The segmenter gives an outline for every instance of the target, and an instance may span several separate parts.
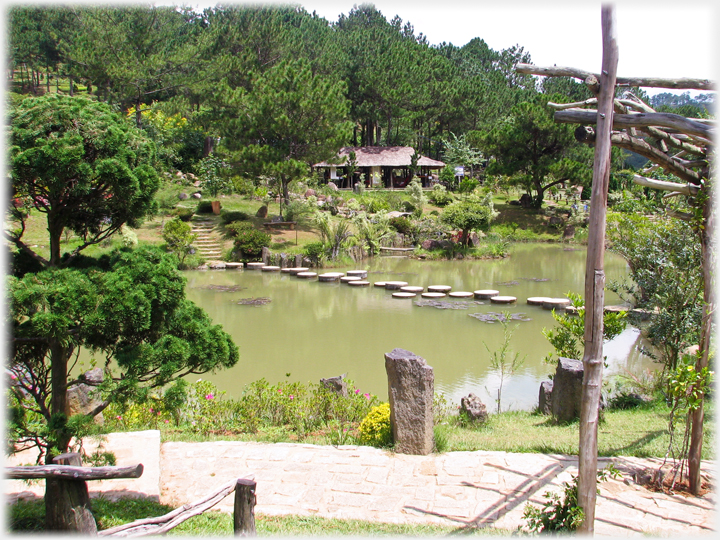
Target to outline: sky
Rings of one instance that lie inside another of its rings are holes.
[[[414,26],[415,34],[423,33],[431,44],[446,42],[461,46],[476,37],[483,39],[491,49],[499,51],[517,44],[530,54],[534,65],[573,67],[596,73],[600,71],[602,60],[600,2],[556,0],[533,2],[526,0],[432,0],[377,0],[372,2],[389,21],[396,15]],[[690,77],[717,80],[720,42],[715,36],[720,18],[720,9],[717,2],[704,0],[668,1],[619,0],[615,2],[617,37],[619,53],[618,76],[648,76],[668,78]],[[354,5],[363,3],[356,0],[308,0],[293,2],[278,0],[265,0],[266,4],[299,3],[310,13],[314,12],[333,23],[341,13],[348,14]],[[191,2],[187,5],[203,7],[215,5],[217,2]]]

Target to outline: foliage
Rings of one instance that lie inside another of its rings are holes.
[[[406,217],[402,216],[390,218],[388,222],[389,226],[396,230],[398,232],[404,235],[409,236],[413,233],[414,229],[413,223]]]
[[[54,95],[48,95],[37,98],[27,98],[11,111],[10,164],[12,195],[46,215],[51,259],[45,260],[22,240],[28,214],[22,209],[12,208],[11,219],[19,223],[21,227],[8,235],[16,247],[30,255],[45,267],[66,265],[88,246],[99,243],[119,231],[123,224],[137,229],[144,217],[155,210],[154,196],[159,186],[158,176],[153,168],[155,148],[142,132],[129,126],[110,106],[85,98]],[[84,241],[61,263],[60,240],[65,229],[71,230]]]
[[[356,229],[355,237],[361,242],[369,255],[374,256],[379,252],[379,248],[385,243],[390,240],[393,235],[392,230],[392,219],[388,218],[386,212],[380,210],[371,220],[364,211],[354,217],[352,221]]]
[[[527,520],[527,530],[532,533],[546,533],[569,532],[576,531],[584,520],[584,513],[577,500],[578,492],[578,477],[573,475],[572,480],[563,484],[562,500],[559,494],[548,491],[542,495],[547,499],[540,509],[529,504],[524,508],[523,519]],[[597,472],[598,482],[606,481],[609,477],[617,480],[621,475],[614,466],[610,465],[604,469]]]
[[[210,196],[214,198],[220,193],[227,194],[231,194],[233,185],[224,172],[228,167],[227,163],[216,155],[212,154],[204,158],[197,164],[196,168],[198,169],[202,190],[207,192]]]
[[[246,212],[238,211],[230,211],[222,210],[220,216],[222,221],[227,224],[234,222],[248,220],[250,216]]]
[[[434,205],[440,207],[446,206],[454,201],[452,194],[448,193],[444,185],[440,184],[435,184],[432,189],[428,197],[429,201]]]
[[[314,221],[319,230],[322,240],[326,247],[327,256],[331,260],[337,259],[340,254],[342,248],[345,247],[347,241],[353,234],[348,220],[341,219],[333,223],[328,213],[324,212],[316,211],[314,215]]]
[[[190,221],[195,212],[193,209],[187,208],[181,208],[176,208],[175,214],[177,218],[184,222]]]
[[[393,445],[390,418],[390,406],[388,402],[383,404],[373,407],[360,424],[359,431],[359,443],[381,448]]]
[[[623,256],[628,263],[630,274],[628,280],[610,283],[609,287],[626,300],[650,313],[650,320],[646,329],[648,338],[661,354],[660,360],[671,370],[675,369],[681,352],[689,346],[698,342],[703,300],[702,257],[699,238],[688,222],[656,216],[652,220],[637,214],[613,214],[608,215],[608,238],[611,250]]]
[[[192,234],[192,228],[188,223],[184,222],[178,218],[174,218],[166,223],[163,228],[162,236],[166,243],[170,251],[176,254],[179,260],[179,267],[183,269],[185,258],[191,252],[192,244],[197,238],[197,234]]]
[[[105,377],[98,390],[104,404],[96,414],[113,402],[118,403],[146,395],[149,389],[163,386],[188,373],[203,373],[236,365],[239,351],[231,338],[200,309],[185,298],[185,280],[178,272],[174,260],[155,248],[142,247],[131,251],[119,250],[86,269],[54,269],[9,279],[8,288],[13,341],[10,368],[13,378],[12,391],[19,407],[35,416],[35,421],[18,424],[14,441],[19,447],[35,446],[54,455],[65,451],[72,437],[86,429],[92,418],[84,415],[65,416],[65,385],[74,385],[82,381],[68,379],[70,362],[81,347],[88,349],[103,369]]]
[[[503,329],[503,342],[499,350],[495,351],[490,350],[487,344],[483,343],[490,356],[490,367],[498,374],[500,381],[496,399],[497,413],[501,412],[502,387],[505,379],[511,376],[521,367],[524,362],[525,357],[521,358],[518,352],[514,352],[510,350],[510,343],[513,333],[517,330],[518,324],[513,328],[510,327],[511,316],[509,312],[505,312],[503,317],[499,318]]]
[[[422,207],[427,204],[427,198],[417,177],[414,177],[405,189],[404,191],[409,195],[410,201],[415,209],[414,212],[415,217],[420,217],[422,214]]]
[[[206,200],[202,200],[198,202],[194,213],[201,214],[213,213],[212,205],[212,201]]]
[[[285,207],[284,219],[287,221],[301,221],[306,216],[313,212],[313,208],[305,201],[297,199],[292,199]]]
[[[262,248],[270,245],[272,239],[270,234],[263,231],[258,230],[253,227],[242,226],[238,226],[233,228],[236,232],[234,243],[234,251],[238,253],[239,257],[244,260],[256,260],[260,258],[262,252]],[[239,222],[238,224],[245,222]]]
[[[556,356],[581,360],[582,356],[584,333],[584,320],[585,314],[584,301],[579,294],[570,292],[566,295],[571,301],[573,307],[577,308],[577,316],[566,313],[557,313],[554,309],[551,314],[559,327],[552,329],[543,328],[542,332],[554,348]],[[615,312],[605,311],[603,317],[603,340],[608,341],[620,334],[625,329],[627,316],[626,312]],[[552,352],[544,361],[551,362]]]
[[[322,241],[308,242],[303,248],[303,255],[310,259],[314,267],[320,267],[322,266],[326,256],[325,244]]]
[[[458,138],[452,131],[449,138],[440,139],[444,149],[444,161],[453,167],[458,166],[462,166],[468,168],[471,176],[473,176],[474,171],[484,160],[482,153],[477,149],[472,147],[466,139],[466,135],[462,134]]]
[[[468,245],[470,232],[474,230],[487,230],[493,218],[497,215],[494,211],[491,199],[487,196],[483,198],[469,198],[468,200],[460,201],[451,204],[444,209],[440,217],[442,222],[455,229],[459,229],[461,233],[460,243],[466,246]]]

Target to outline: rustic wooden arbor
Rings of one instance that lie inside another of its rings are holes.
[[[710,171],[714,148],[710,138],[715,135],[714,122],[685,118],[676,114],[658,113],[628,90],[618,97],[617,87],[649,87],[679,89],[713,90],[713,84],[709,80],[687,79],[621,78],[616,76],[618,53],[615,34],[614,6],[603,6],[601,15],[603,48],[602,73],[596,74],[568,67],[542,67],[526,64],[517,64],[516,71],[527,74],[570,77],[581,79],[596,96],[583,102],[565,104],[547,103],[555,110],[554,121],[581,124],[574,133],[579,141],[595,146],[595,151],[585,287],[585,302],[586,306],[583,399],[580,423],[578,503],[586,515],[580,531],[593,533],[596,495],[597,445],[597,413],[602,377],[602,333],[605,275],[603,268],[610,151],[612,145],[630,150],[649,159],[654,164],[642,172],[647,175],[659,167],[678,178],[681,182],[662,182],[635,174],[634,181],[641,185],[670,192],[667,196],[688,196],[688,203],[702,211],[699,221],[693,214],[676,212],[673,216],[690,221],[695,219],[703,256],[704,302],[701,334],[696,366],[697,371],[708,365],[712,322],[715,306],[712,265],[714,261],[713,245],[714,225]],[[700,486],[700,463],[704,415],[702,405],[692,414],[692,432],[689,453],[689,475],[691,492],[698,494]],[[595,110],[583,109],[594,106]]]

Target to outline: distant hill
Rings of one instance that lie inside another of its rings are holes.
[[[690,92],[686,92],[679,94],[664,92],[651,97],[650,100],[650,105],[659,112],[673,112],[688,117],[699,117],[708,114],[713,114],[714,108],[714,94],[710,93],[699,94],[694,97],[690,97]]]

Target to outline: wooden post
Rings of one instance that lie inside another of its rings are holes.
[[[603,5],[601,11],[603,54],[598,107],[593,173],[585,284],[585,346],[583,360],[584,372],[579,435],[578,505],[583,509],[585,517],[579,531],[592,535],[594,527],[597,481],[597,446],[598,410],[601,390],[603,361],[603,325],[605,274],[604,269],[604,255],[607,197],[611,159],[611,135],[618,54],[615,32],[614,9],[613,5]]]
[[[256,501],[256,481],[249,479],[238,479],[235,488],[234,513],[234,535],[239,536],[256,536],[256,530],[254,512]]]
[[[79,533],[93,535],[97,535],[97,526],[93,515],[90,509],[90,500],[86,481],[82,479],[70,479],[46,478],[45,504],[46,512],[46,531],[75,531]],[[59,465],[81,466],[81,456],[77,453],[65,453],[57,456],[52,460],[54,464]]]

